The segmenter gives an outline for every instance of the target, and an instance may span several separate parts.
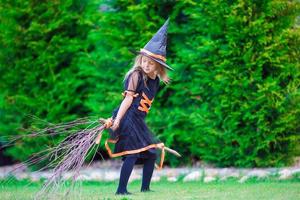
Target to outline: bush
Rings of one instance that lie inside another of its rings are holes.
[[[0,10],[1,14],[0,19],[0,42],[1,46],[0,61],[0,86],[1,94],[0,111],[1,115],[0,128],[0,135],[5,136],[22,134],[23,129],[35,128],[35,124],[39,121],[28,116],[33,115],[44,121],[55,123],[69,121],[90,114],[90,108],[84,104],[88,98],[89,90],[92,86],[81,71],[84,66],[81,60],[93,49],[94,45],[93,40],[89,38],[90,31],[97,30],[95,23],[101,16],[95,11],[98,6],[91,1],[73,1],[69,0],[61,1],[45,1],[41,2],[32,0],[30,1],[6,1],[1,3]],[[32,153],[36,153],[54,143],[62,139],[62,135],[54,138],[27,138],[21,142],[17,142],[14,146],[8,149],[6,152],[17,160],[26,160]],[[3,139],[2,143],[8,142]]]
[[[167,155],[167,161],[173,165],[201,160],[221,166],[261,167],[268,166],[282,166],[290,163],[297,150],[296,146],[299,142],[300,118],[299,71],[299,28],[296,24],[296,18],[299,14],[299,2],[270,0],[262,1],[211,1],[205,0],[200,2],[188,1],[150,1],[137,3],[130,1],[102,1],[98,4],[88,1],[63,1],[58,3],[44,2],[38,5],[33,0],[23,4],[6,3],[1,5],[1,32],[0,37],[2,48],[0,56],[1,86],[0,111],[3,116],[0,123],[0,134],[13,134],[15,127],[29,127],[32,123],[25,117],[27,113],[34,114],[51,122],[66,121],[89,115],[109,117],[112,111],[121,102],[122,80],[126,72],[131,66],[134,55],[129,51],[142,48],[163,23],[167,17],[171,18],[169,29],[167,61],[176,71],[170,75],[174,79],[169,86],[162,85],[147,119],[149,126],[166,145],[179,151],[184,156],[181,160]],[[50,140],[42,139],[18,144],[9,151],[16,159],[24,159],[37,149],[29,151],[28,147],[43,148]]]

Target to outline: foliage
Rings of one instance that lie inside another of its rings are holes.
[[[172,107],[184,108],[183,124],[173,118],[177,125],[186,124],[178,127],[183,127],[188,134],[184,134],[185,142],[192,155],[220,166],[260,167],[267,166],[281,166],[291,162],[294,154],[295,147],[299,142],[300,97],[299,88],[300,73],[299,56],[299,29],[294,26],[296,16],[299,15],[299,3],[288,1],[203,1],[196,6],[184,9],[183,13],[187,18],[187,22],[180,28],[181,34],[188,36],[179,45],[175,46],[177,54],[177,63],[181,63],[184,67],[179,70],[183,76],[177,76],[176,80],[181,81],[181,90],[178,95],[179,85],[174,87],[174,93],[171,100]],[[176,130],[175,125],[169,130]],[[181,136],[179,132],[174,138]],[[168,137],[168,133],[163,133]]]
[[[60,1],[2,1],[0,8],[0,28],[1,32],[0,37],[1,50],[0,57],[0,83],[1,97],[0,110],[1,114],[0,129],[1,135],[16,135],[22,133],[23,129],[33,128],[34,130],[36,122],[41,122],[29,116],[34,115],[44,121],[55,123],[69,121],[90,114],[90,109],[84,105],[88,97],[88,89],[93,87],[86,79],[86,77],[80,71],[84,63],[80,63],[80,60],[91,51],[94,44],[92,40],[88,38],[91,30],[98,30],[94,23],[99,19],[99,15],[96,11],[97,5],[90,1],[74,1],[70,0]],[[8,153],[18,160],[24,160],[33,153],[36,153],[52,144],[52,140],[57,141],[61,139],[61,136],[56,138],[35,138],[34,140],[27,138],[21,142],[16,143],[14,147],[8,149]]]
[[[223,166],[261,167],[266,166],[282,166],[290,163],[299,144],[300,95],[299,28],[296,24],[296,18],[299,14],[299,2],[284,0],[247,1],[243,0],[231,1],[193,1],[189,0],[179,1],[168,0],[162,1],[126,1],[120,0],[106,1],[51,1],[39,2],[33,0],[22,3],[3,2],[0,7],[0,25],[0,41],[1,46],[0,59],[0,115],[0,135],[13,134],[16,127],[29,127],[32,123],[25,114],[33,114],[51,122],[66,121],[89,115],[109,117],[112,111],[121,102],[122,82],[125,74],[132,64],[133,55],[130,51],[142,48],[163,23],[167,17],[171,17],[169,29],[167,62],[176,70],[170,75],[173,79],[170,85],[161,85],[160,91],[147,118],[148,125],[165,144],[179,151],[184,156],[181,160],[167,155],[167,161],[173,165],[201,160]],[[36,141],[29,140],[10,149],[9,153],[17,159],[23,159],[50,141],[42,140]]]

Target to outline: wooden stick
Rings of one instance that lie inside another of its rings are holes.
[[[102,135],[102,133],[99,133],[95,140],[95,143],[98,144],[100,143]]]
[[[181,155],[176,151],[170,148],[166,147],[163,148],[170,153],[178,157],[181,157]],[[163,147],[159,147],[161,150]]]

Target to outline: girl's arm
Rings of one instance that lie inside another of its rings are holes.
[[[116,117],[111,128],[114,132],[119,126],[119,124],[122,118],[130,106],[131,106],[133,99],[134,92],[128,91],[127,92],[127,93],[121,104]]]
[[[125,89],[124,96],[125,96],[120,106],[116,117],[114,120],[113,125],[111,128],[114,132],[119,126],[119,124],[122,118],[128,109],[131,105],[133,101],[133,98],[136,97],[137,93],[136,95],[135,93],[138,83],[139,77],[139,73],[138,71],[134,71],[130,76],[128,79],[129,81],[127,86]]]

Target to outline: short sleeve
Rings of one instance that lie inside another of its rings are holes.
[[[128,78],[127,82],[125,86],[125,90],[128,91],[136,92],[137,88],[138,88],[139,78],[139,72],[137,71],[135,71],[131,73],[128,77]]]

